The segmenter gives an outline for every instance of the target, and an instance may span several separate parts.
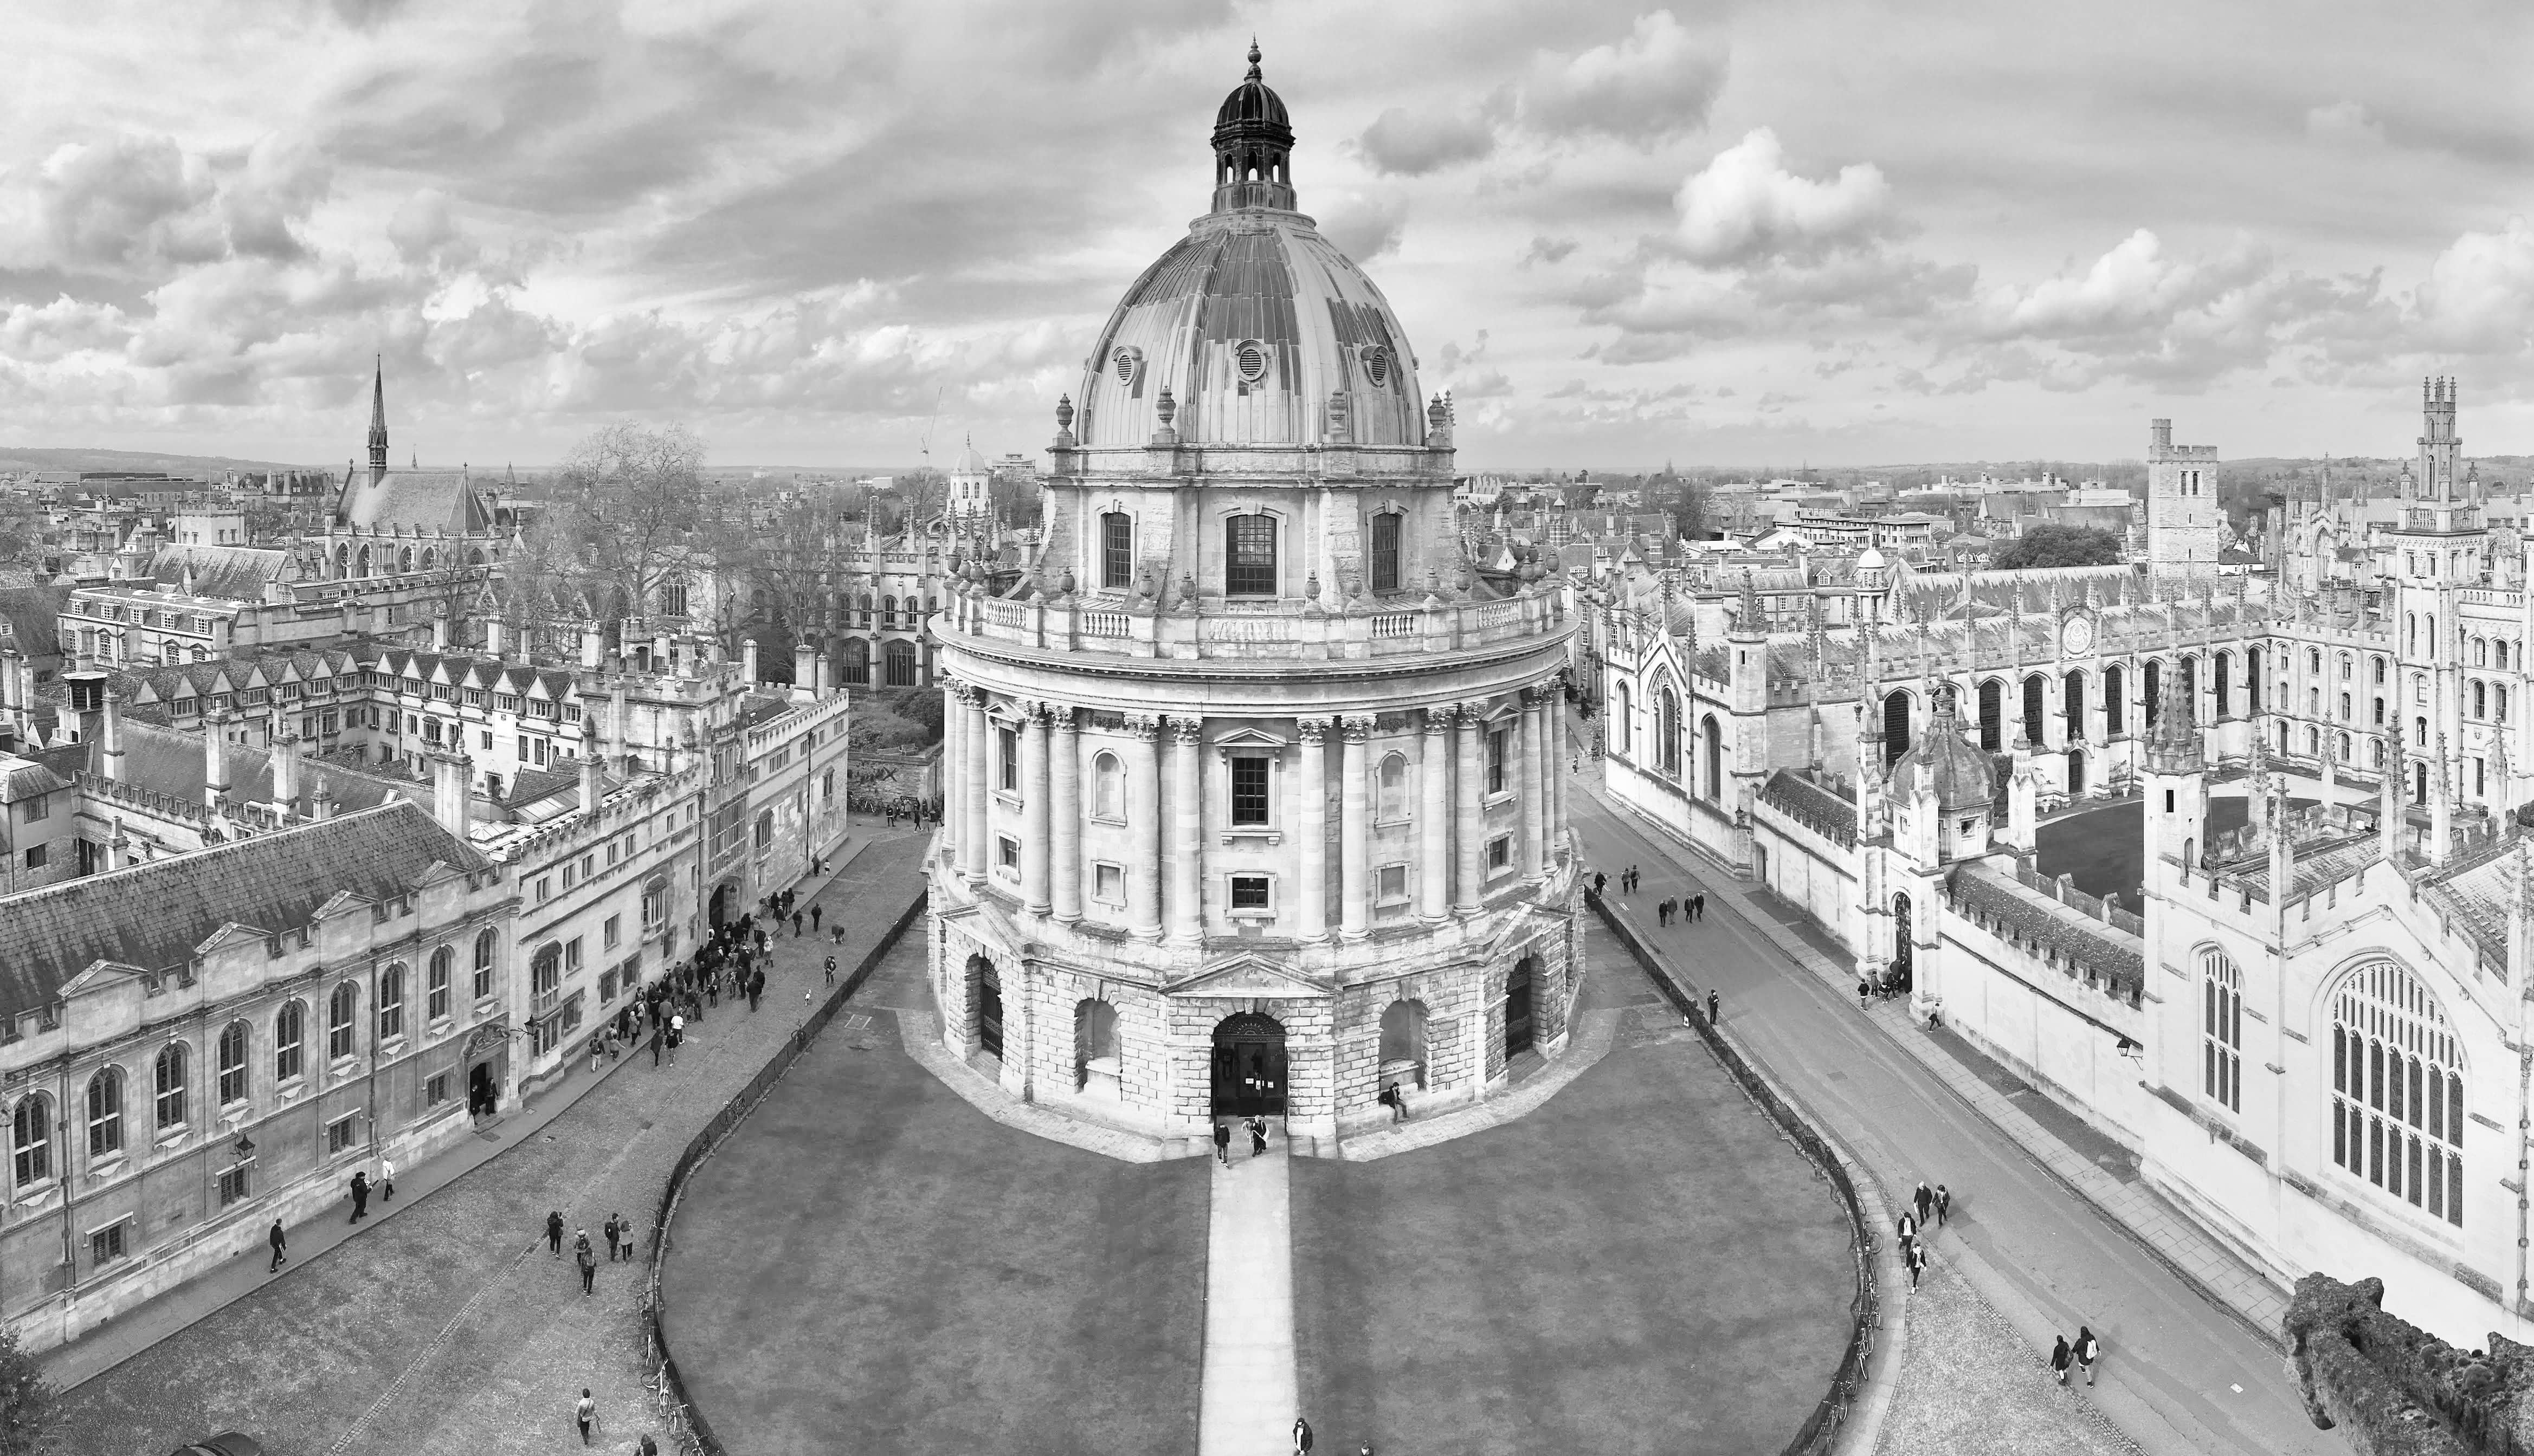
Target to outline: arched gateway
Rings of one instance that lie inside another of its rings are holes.
[[[1287,1064],[1284,1026],[1274,1018],[1254,1013],[1242,1013],[1224,1019],[1214,1030],[1212,1070],[1212,1106],[1217,1116],[1282,1116],[1286,1111]]]

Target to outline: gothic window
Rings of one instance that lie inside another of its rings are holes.
[[[276,1015],[274,1025],[274,1077],[276,1081],[287,1081],[302,1075],[305,1020],[305,1004],[294,1000],[284,1005]]]
[[[2322,695],[2320,687],[2309,687],[2309,717],[2321,718],[2323,712],[2322,703]]]
[[[898,608],[897,599],[893,596],[885,596],[881,598],[880,614],[880,625],[885,629],[894,629],[897,625],[896,616]]]
[[[1993,678],[1980,682],[1978,691],[1979,744],[1983,751],[1994,753],[2002,748],[2003,683]]]
[[[1231,516],[1226,522],[1227,561],[1226,592],[1229,596],[1272,597],[1278,594],[1277,540],[1278,524],[1274,517],[1263,514]]]
[[[216,1044],[216,1095],[220,1105],[227,1106],[243,1100],[250,1092],[249,1054],[249,1029],[244,1021],[234,1021],[223,1029]]]
[[[1908,750],[1910,743],[1910,700],[1907,692],[1896,690],[1888,694],[1883,703],[1884,755],[1886,768]]]
[[[2186,655],[2181,661],[2181,693],[2184,699],[2186,721],[2197,724],[2199,707],[2198,678],[2199,658],[2195,655]]]
[[[2353,661],[2351,655],[2347,653],[2340,653],[2338,657],[2338,664],[2339,675],[2344,681],[2351,677],[2353,670]]]
[[[1659,690],[1658,724],[1659,745],[1659,762],[1663,772],[1677,779],[1681,769],[1680,720],[1678,700],[1673,690],[1667,686]]]
[[[2352,698],[2349,693],[2344,692],[2339,694],[2338,705],[2339,718],[2346,723],[2352,716],[2353,708]]]
[[[2262,681],[2261,676],[2262,664],[2262,649],[2257,646],[2246,649],[2245,670],[2248,714],[2259,714],[2262,704]]]
[[[1706,795],[1710,800],[1720,800],[1721,796],[1721,754],[1720,731],[1716,718],[1711,715],[1703,718],[1702,730],[1704,745]]]
[[[1398,591],[1401,586],[1401,515],[1393,511],[1374,515],[1371,522],[1371,589],[1377,593]]]
[[[23,1189],[51,1179],[50,1150],[52,1117],[49,1097],[41,1092],[25,1097],[18,1105],[13,1116],[13,1150],[14,1174],[16,1185]]]
[[[2503,724],[2507,723],[2508,703],[2508,689],[2504,685],[2494,685],[2492,689],[2492,721]]]
[[[2383,685],[2387,679],[2388,669],[2387,660],[2381,656],[2377,656],[2372,659],[2373,663],[2374,682],[2378,685]]]
[[[2086,709],[2084,673],[2081,670],[2068,672],[2063,680],[2064,720],[2068,735],[2071,740],[2083,741],[2086,732],[2085,716]]]
[[[2156,723],[2159,709],[2162,672],[2160,661],[2150,659],[2144,664],[2143,686],[2143,704],[2147,722],[2150,728]]]
[[[843,668],[844,681],[850,685],[868,685],[871,677],[870,641],[859,637],[849,637],[843,643]]]
[[[120,1152],[123,1146],[122,1125],[124,1092],[124,1074],[120,1068],[109,1066],[98,1071],[90,1080],[88,1088],[88,1139],[90,1158],[97,1158]]]
[[[2306,751],[2309,757],[2321,757],[2321,741],[2319,728],[2308,727],[2306,730]]]
[[[1631,690],[1628,684],[1621,682],[1615,686],[1616,711],[1612,716],[1612,726],[1616,728],[1618,741],[1615,746],[1623,754],[1632,752],[1632,734]]]
[[[2486,639],[2476,636],[2472,643],[2474,667],[2488,666],[2488,643]]]
[[[2203,1096],[2230,1112],[2241,1113],[2242,979],[2240,971],[2223,953],[2211,949],[2202,954],[2203,1059]]]
[[[2388,961],[2353,970],[2332,999],[2332,1142],[2335,1165],[2372,1187],[2460,1228],[2462,1221],[2462,1148],[2465,1117],[2458,1043],[2439,1002],[2417,978]]]
[[[2486,685],[2476,680],[2472,685],[2471,695],[2472,709],[2472,717],[2478,720],[2486,717],[2488,704]]]
[[[160,1050],[153,1065],[153,1098],[155,1126],[161,1132],[182,1127],[187,1123],[188,1046],[182,1042],[172,1042]]]
[[[1124,589],[1132,584],[1132,520],[1123,512],[1107,512],[1101,516],[1102,538],[1101,583],[1104,589]]]
[[[2126,731],[2125,711],[2125,693],[2126,677],[2124,669],[2116,664],[2106,668],[2104,673],[2104,701],[2107,734],[2119,734]]]
[[[909,687],[917,685],[917,649],[914,643],[901,639],[889,641],[883,645],[883,659],[887,685],[895,687]]]
[[[1408,762],[1404,755],[1395,752],[1386,756],[1380,764],[1376,778],[1375,823],[1403,823],[1407,817]]]

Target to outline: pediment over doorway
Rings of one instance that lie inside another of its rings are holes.
[[[1177,978],[1166,981],[1162,989],[1166,995],[1204,996],[1232,996],[1325,999],[1333,995],[1333,988],[1310,979],[1268,959],[1250,952],[1224,957]]]

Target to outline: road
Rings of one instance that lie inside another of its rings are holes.
[[[1953,1262],[2039,1352],[2047,1352],[2050,1333],[2088,1324],[2107,1349],[2097,1387],[2088,1392],[2123,1430],[2153,1456],[2197,1452],[2346,1452],[2338,1433],[2316,1430],[2302,1410],[2279,1355],[2099,1215],[1859,1013],[1852,997],[1792,961],[1729,903],[1711,895],[1707,916],[1697,926],[1649,932],[1699,988],[1720,991],[1724,1023],[1787,1089],[1872,1169],[1896,1201],[1921,1179],[1948,1184],[1956,1198],[1953,1225],[1934,1240],[1932,1257]],[[1642,888],[1625,905],[1639,926],[1652,928],[1657,901],[1703,890],[1726,877],[1587,792],[1569,794],[1570,816],[1586,864],[1612,874],[1631,863],[1642,869]]]

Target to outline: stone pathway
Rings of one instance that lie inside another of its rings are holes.
[[[831,953],[848,968],[874,948],[924,888],[910,868],[921,835],[856,832],[857,853],[827,881],[802,885],[802,899],[848,928],[843,947],[807,936],[778,940],[763,1010],[754,1014],[727,1002],[691,1028],[688,1052],[672,1070],[630,1055],[594,1095],[583,1095],[499,1155],[424,1195],[409,1193],[403,1169],[394,1212],[190,1321],[73,1390],[66,1403],[67,1454],[108,1456],[166,1449],[211,1429],[251,1429],[274,1452],[543,1453],[575,1441],[570,1401],[588,1385],[600,1404],[600,1449],[631,1451],[639,1434],[661,1428],[642,1384],[650,1367],[639,1310],[640,1264],[603,1265],[595,1297],[583,1299],[570,1262],[550,1260],[535,1228],[550,1207],[593,1231],[614,1211],[644,1225],[685,1143],[746,1084],[800,1025],[821,989],[818,962]]]
[[[1289,1456],[1297,1402],[1289,1149],[1283,1135],[1271,1127],[1268,1151],[1252,1157],[1245,1133],[1237,1126],[1230,1162],[1213,1165],[1209,1224],[1205,1347],[1200,1402],[1199,1456]]]

